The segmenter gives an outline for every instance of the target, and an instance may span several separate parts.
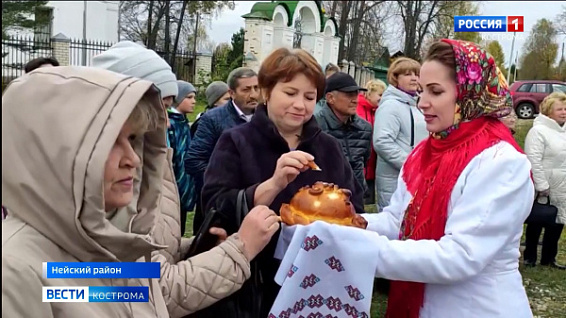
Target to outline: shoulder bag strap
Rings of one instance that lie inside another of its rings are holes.
[[[242,223],[242,216],[241,212],[242,204],[242,198],[244,195],[243,189],[238,192],[236,204],[236,218],[237,226],[239,227]]]
[[[411,123],[411,136],[410,145],[413,150],[414,147],[414,119],[413,114],[411,108],[411,106],[409,106],[410,117]]]
[[[245,216],[248,214],[249,210],[245,193],[245,189],[241,189],[243,190],[239,190],[237,197],[236,208],[236,219],[238,227],[240,226]]]

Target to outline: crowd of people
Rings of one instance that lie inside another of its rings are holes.
[[[386,83],[373,79],[362,87],[349,75],[330,63],[324,70],[310,54],[302,50],[277,49],[263,61],[258,72],[244,66],[233,70],[225,81],[212,82],[205,90],[207,106],[192,124],[186,115],[194,112],[199,89],[187,82],[178,80],[168,64],[157,53],[129,41],[120,42],[94,58],[92,67],[61,66],[52,57],[29,62],[25,75],[12,81],[2,96],[3,317],[73,316],[104,317],[232,317],[231,306],[204,312],[234,294],[245,300],[240,310],[253,312],[252,318],[267,317],[280,289],[274,280],[280,262],[273,257],[279,229],[278,210],[302,187],[322,180],[350,190],[353,208],[368,221],[367,230],[378,232],[379,255],[367,255],[378,260],[376,277],[392,280],[386,317],[511,317],[532,317],[518,268],[519,248],[524,223],[536,197],[548,198],[558,211],[555,223],[527,225],[524,264],[536,265],[538,240],[544,227],[541,265],[564,269],[556,260],[557,246],[566,218],[566,94],[554,93],[546,98],[522,149],[513,138],[515,119],[506,82],[491,56],[482,48],[470,42],[444,39],[433,44],[421,63],[403,56],[392,61]],[[120,280],[100,279],[87,285],[116,286],[152,286],[149,303],[101,303],[88,305],[30,302],[30,297],[41,298],[41,286],[84,286],[81,280],[48,280],[42,274],[42,263],[52,261],[154,261],[162,266],[159,280]],[[195,210],[193,233],[198,232],[210,210],[220,211],[209,232],[219,238],[216,248],[187,258],[192,239],[184,238],[187,212]],[[375,204],[379,213],[365,213],[364,204]],[[247,214],[240,220],[241,199],[248,204]],[[313,160],[322,171],[308,168]]]

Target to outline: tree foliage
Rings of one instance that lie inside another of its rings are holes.
[[[49,1],[2,1],[2,39],[9,37],[9,31],[32,29],[36,27],[45,25],[50,22],[45,16],[39,15],[35,18],[35,13],[47,4]]]
[[[454,32],[454,16],[472,16],[479,15],[479,1],[474,2],[468,1],[451,1],[451,3],[444,5],[438,15],[438,16],[433,34],[435,38],[450,38],[479,43],[481,42],[481,36],[479,32]]]
[[[152,0],[148,1],[120,1],[120,30],[121,38],[145,43],[148,48],[163,50],[165,46],[165,35],[168,34],[171,49],[177,37],[177,30],[180,26],[178,49],[194,50],[195,32],[197,37],[197,52],[206,42],[206,26],[210,23],[212,18],[220,14],[223,9],[234,9],[234,1],[177,1]],[[166,27],[167,16],[169,16],[169,28]]]
[[[563,6],[562,8],[562,12],[557,16],[556,21],[556,28],[558,33],[561,34],[566,35],[566,6]]]
[[[359,65],[365,62],[372,62],[378,58],[383,51],[385,33],[387,29],[386,25],[386,21],[393,13],[389,4],[385,1],[322,1],[323,7],[328,16],[336,20],[338,27],[338,35],[341,39],[339,46],[339,60],[345,59],[349,61],[353,61]]]
[[[398,11],[402,21],[404,37],[404,46],[403,53],[408,57],[418,60],[420,60],[422,46],[428,35],[433,33],[432,30],[441,13],[444,2],[442,1],[423,1],[413,0],[411,1],[395,1],[398,7]]]
[[[500,43],[496,40],[492,41],[491,41],[487,44],[486,49],[493,57],[496,63],[496,64],[502,72],[506,75],[507,73],[505,66],[505,55],[503,51],[503,49]]]
[[[213,81],[222,81],[226,82],[229,74],[235,68],[242,66],[244,47],[244,37],[245,31],[243,27],[240,30],[232,35],[231,44],[225,43],[220,44],[215,48],[213,56],[213,67],[211,79]]]
[[[237,68],[242,66],[244,54],[244,40],[245,32],[244,28],[240,28],[240,30],[232,35],[231,41],[232,49],[228,55],[227,63],[229,64],[231,69]]]
[[[339,50],[339,60],[345,59],[360,64],[371,63],[380,58],[385,51],[385,37],[398,37],[404,54],[418,60],[428,44],[439,38],[453,38],[480,43],[481,39],[480,34],[476,32],[464,32],[454,33],[453,19],[454,15],[479,15],[479,1],[474,2],[464,1],[431,1],[414,0],[410,1],[323,1],[322,5],[329,16],[337,21],[339,35],[342,39]],[[397,30],[401,34],[395,34]]]
[[[546,19],[540,19],[533,27],[524,46],[523,53],[521,60],[521,79],[549,79],[553,77],[554,68],[553,68],[558,52],[558,46],[555,40],[557,32],[552,22]]]
[[[225,82],[230,71],[230,66],[227,61],[228,61],[228,55],[232,52],[232,47],[227,43],[220,43],[215,49],[213,55],[212,69],[211,80],[214,81],[223,81]]]

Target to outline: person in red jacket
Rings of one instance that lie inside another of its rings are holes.
[[[383,81],[376,79],[367,82],[366,87],[367,91],[359,94],[358,99],[357,114],[371,124],[373,129],[375,113],[382,95],[387,85]],[[375,180],[376,158],[377,158],[376,153],[373,148],[372,148],[370,157],[364,171],[365,177],[368,187],[368,191],[365,195],[365,204],[375,204]]]

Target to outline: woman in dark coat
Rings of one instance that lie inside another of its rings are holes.
[[[266,205],[278,213],[282,203],[288,203],[296,192],[302,187],[312,185],[318,181],[333,183],[352,192],[351,200],[357,213],[363,213],[363,191],[355,179],[350,165],[344,156],[340,145],[334,138],[321,131],[313,117],[316,102],[321,98],[325,87],[325,78],[316,60],[304,50],[290,50],[282,48],[275,51],[263,61],[258,77],[265,105],[258,106],[251,122],[225,131],[218,141],[205,174],[202,201],[205,211],[222,206],[224,217],[219,225],[224,227],[230,233],[238,230],[234,211],[238,193],[243,188],[249,206]],[[266,318],[280,288],[273,280],[280,262],[273,258],[275,246],[279,235],[277,233],[258,258],[258,267],[261,271],[263,298],[260,317]],[[306,166],[312,159],[323,171],[315,171]]]

